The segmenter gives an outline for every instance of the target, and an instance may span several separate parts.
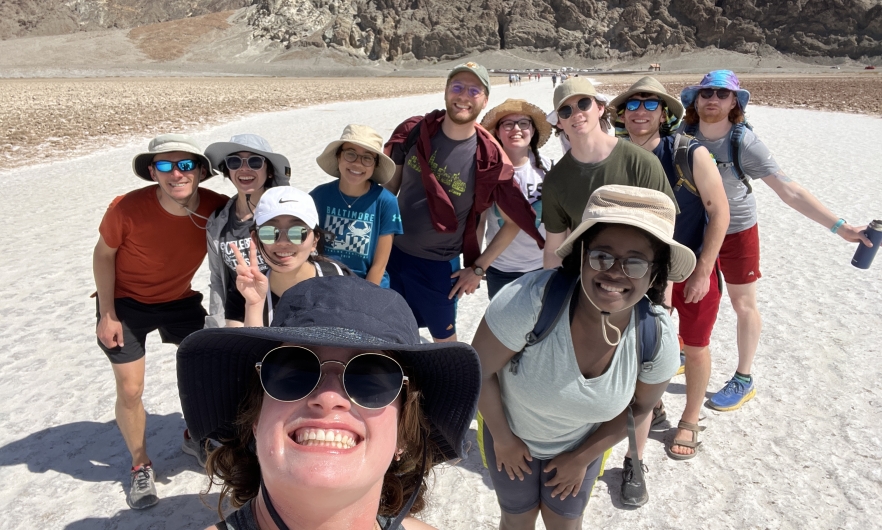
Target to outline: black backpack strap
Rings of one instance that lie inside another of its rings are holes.
[[[644,297],[640,300],[636,306],[637,324],[636,323],[637,337],[637,351],[641,366],[640,370],[644,372],[651,371],[653,366],[652,360],[657,356],[660,348],[661,324],[659,316],[656,309],[649,299]]]
[[[558,267],[551,275],[544,289],[540,311],[533,329],[525,335],[526,344],[510,361],[510,373],[517,375],[519,363],[525,349],[538,343],[545,339],[568,308],[566,301],[575,289],[579,279],[579,275],[573,276],[569,275],[563,271],[562,267]]]
[[[678,191],[681,187],[685,186],[688,191],[697,196],[700,196],[699,192],[695,183],[689,157],[689,153],[692,142],[692,137],[679,132],[675,134],[673,154],[673,163],[678,179],[674,186],[674,191]]]
[[[731,134],[730,149],[730,159],[736,175],[747,188],[748,193],[752,193],[752,187],[750,183],[750,178],[746,176],[742,168],[741,160],[742,146],[745,128],[750,127],[745,122],[733,124],[733,129]]]

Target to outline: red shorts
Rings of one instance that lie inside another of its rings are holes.
[[[761,278],[759,266],[760,248],[757,223],[752,227],[743,231],[726,235],[720,250],[719,259],[721,270],[726,283],[735,285],[752,283]]]
[[[710,277],[710,286],[707,295],[696,303],[686,303],[684,290],[687,282],[673,283],[672,306],[677,312],[679,317],[679,335],[685,345],[695,347],[704,347],[709,345],[713,327],[717,318],[721,297],[718,263],[712,271]]]

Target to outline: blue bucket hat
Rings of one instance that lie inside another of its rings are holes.
[[[722,88],[732,90],[736,95],[738,102],[743,112],[745,110],[750,98],[749,91],[742,89],[735,73],[729,70],[716,70],[705,75],[699,85],[691,86],[685,88],[681,91],[680,98],[685,108],[690,107],[694,103],[697,93],[701,90],[707,88]]]

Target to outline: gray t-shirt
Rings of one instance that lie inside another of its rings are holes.
[[[730,146],[732,128],[726,136],[714,141],[709,141],[697,130],[696,137],[710,152],[717,162],[729,203],[730,213],[730,221],[727,234],[737,233],[750,228],[757,223],[756,201],[753,193],[748,193],[747,187],[736,175],[731,159]],[[751,129],[745,128],[742,140],[741,161],[741,166],[745,175],[752,179],[761,179],[777,172],[780,168],[763,142],[758,139]]]
[[[507,366],[498,372],[504,411],[513,433],[525,442],[533,458],[548,459],[576,448],[603,423],[612,420],[626,408],[634,394],[637,379],[648,384],[662,383],[674,376],[679,366],[679,344],[676,331],[666,311],[660,317],[662,330],[659,350],[649,371],[638,373],[637,342],[635,323],[633,312],[630,323],[622,332],[622,337],[606,373],[588,380],[581,375],[574,353],[569,318],[562,317],[545,340],[525,350],[520,362],[518,374],[512,374]],[[484,316],[491,331],[504,346],[518,352],[525,346],[525,336],[534,326],[539,313],[544,287],[552,272],[547,270],[528,273],[500,290],[492,300]]]
[[[415,145],[405,155],[402,143],[394,146],[391,157],[397,165],[403,165],[401,186],[398,195],[398,201],[404,233],[395,236],[394,245],[407,254],[425,259],[448,261],[461,254],[466,221],[474,203],[477,134],[463,141],[452,141],[440,130],[431,140],[432,152],[428,160],[433,172],[453,204],[458,221],[458,227],[455,233],[441,233],[435,230],[432,224]]]

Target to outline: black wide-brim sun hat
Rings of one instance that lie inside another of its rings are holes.
[[[275,316],[271,327],[222,328],[198,330],[182,341],[177,353],[177,376],[183,414],[191,436],[195,439],[210,437],[221,440],[234,438],[236,434],[235,420],[255,372],[255,365],[267,352],[283,343],[305,346],[327,346],[393,352],[409,378],[416,383],[422,394],[421,407],[430,424],[430,439],[438,448],[443,461],[463,456],[463,442],[476,411],[481,382],[480,362],[472,346],[459,342],[431,344],[421,344],[416,322],[405,300],[393,290],[381,288],[353,275],[315,278],[301,282],[284,293],[274,311]]]

